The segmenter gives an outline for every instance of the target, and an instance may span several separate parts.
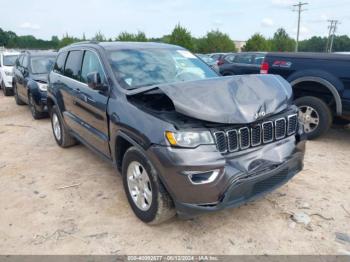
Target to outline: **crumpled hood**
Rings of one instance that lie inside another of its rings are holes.
[[[172,100],[176,111],[185,115],[202,120],[219,123],[240,124],[255,122],[258,118],[280,112],[287,108],[291,104],[292,98],[292,90],[290,84],[281,77],[277,75],[238,75],[236,76],[224,77],[195,81],[178,83],[166,85],[162,85],[158,87]]]

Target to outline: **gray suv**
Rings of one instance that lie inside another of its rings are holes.
[[[81,42],[61,49],[49,78],[47,105],[50,113],[54,138],[59,146],[68,147],[80,142],[114,165],[121,173],[126,194],[131,207],[138,218],[147,223],[159,223],[177,214],[188,219],[204,212],[209,212],[239,205],[262,195],[282,185],[302,169],[305,145],[302,127],[298,122],[297,109],[292,103],[292,93],[290,85],[279,76],[267,75],[254,75],[221,77],[201,60],[182,47],[157,43],[95,42]]]

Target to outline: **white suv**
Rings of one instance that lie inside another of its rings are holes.
[[[20,53],[18,52],[8,51],[4,51],[0,53],[0,86],[3,90],[5,96],[11,95],[12,93],[12,87],[13,67],[14,65],[16,60]]]

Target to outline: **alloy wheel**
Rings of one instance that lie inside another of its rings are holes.
[[[152,188],[148,173],[144,167],[137,161],[134,161],[129,164],[127,171],[127,181],[129,192],[134,203],[139,209],[143,211],[147,211],[151,207],[153,194],[152,192]]]
[[[305,132],[308,133],[310,133],[314,131],[318,127],[320,118],[319,119],[319,115],[315,109],[309,106],[299,106],[299,121],[301,121],[303,123]]]
[[[61,127],[58,117],[56,113],[53,113],[52,118],[52,123],[54,134],[57,140],[60,140],[61,138]]]

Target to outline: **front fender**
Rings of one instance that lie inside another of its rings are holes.
[[[40,105],[41,103],[42,98],[46,97],[46,92],[44,92],[40,91],[40,90],[37,83],[33,80],[29,80],[27,83],[27,96],[30,92],[32,94],[34,101],[37,105]]]

